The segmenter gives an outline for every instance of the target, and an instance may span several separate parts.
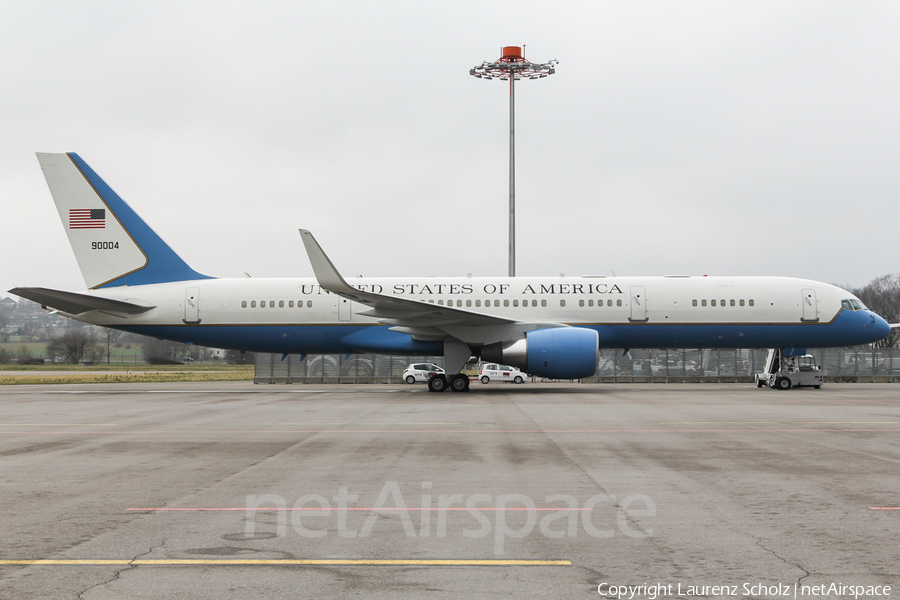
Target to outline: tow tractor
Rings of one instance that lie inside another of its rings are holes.
[[[819,389],[824,382],[824,378],[814,356],[805,353],[805,349],[800,352],[793,348],[783,349],[769,349],[766,361],[765,373],[756,373],[754,377],[758,388],[765,386],[780,390],[788,390],[794,387],[809,386]]]

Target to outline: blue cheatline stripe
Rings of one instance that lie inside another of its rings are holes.
[[[269,353],[308,354],[328,354],[363,353],[437,356],[443,354],[443,342],[417,342],[408,334],[391,331],[386,325],[215,325],[209,326],[167,325],[163,326],[124,326],[117,329],[144,335],[210,347]]]
[[[147,266],[96,287],[100,288],[127,285],[139,285],[213,278],[197,272],[187,265],[134,211],[127,203],[123,200],[75,153],[67,154],[102,199],[109,209],[120,222],[148,259]]]
[[[674,324],[670,325],[660,324],[585,325],[599,332],[601,348],[803,348],[845,347],[870,343],[885,337],[889,331],[882,319],[873,319],[873,314],[867,311],[846,311],[842,310],[832,322],[815,324]]]
[[[598,331],[600,348],[810,348],[843,347],[864,344],[884,337],[884,324],[872,320],[872,315],[866,311],[841,311],[837,318],[826,324],[811,324],[655,325],[651,324],[591,325],[584,326]],[[195,325],[125,326],[117,328],[136,333],[204,346],[269,353],[320,354],[366,353],[437,356],[443,354],[443,343],[415,341],[409,334],[396,332],[383,325],[280,325]]]

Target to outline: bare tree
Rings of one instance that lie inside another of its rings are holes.
[[[20,329],[22,335],[28,338],[29,341],[32,341],[38,332],[38,327],[36,322],[30,320],[26,321]]]
[[[95,364],[102,363],[104,359],[108,359],[107,348],[102,344],[93,342],[89,347],[85,354],[85,359]]]
[[[143,353],[145,361],[151,364],[180,364],[179,358],[186,346],[182,343],[175,342],[148,337],[144,339],[143,346]]]
[[[69,329],[61,336],[55,338],[47,345],[47,351],[50,356],[62,356],[66,362],[76,364],[84,360],[86,356],[90,358],[94,347],[94,343],[89,334],[82,330],[78,329]]]
[[[123,333],[122,331],[109,328],[104,328],[104,332],[106,341],[106,356],[107,364],[111,363],[110,362],[111,349],[112,345],[116,343]]]
[[[18,346],[16,352],[16,359],[19,364],[25,364],[31,361],[33,357],[31,349],[29,345],[24,344]]]

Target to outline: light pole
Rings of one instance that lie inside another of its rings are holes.
[[[509,175],[509,277],[515,276],[515,120],[514,81],[522,78],[531,79],[537,79],[544,78],[555,73],[555,65],[559,62],[555,59],[543,64],[532,63],[523,58],[522,48],[514,46],[502,47],[502,57],[492,63],[484,62],[480,65],[470,69],[470,75],[483,79],[490,79],[509,80],[510,98]]]

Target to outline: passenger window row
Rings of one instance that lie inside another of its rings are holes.
[[[475,308],[486,307],[501,307],[501,300],[474,300],[468,299],[466,300],[446,300],[446,306],[466,307],[470,308],[474,306]],[[545,299],[537,300],[538,299],[510,300],[505,298],[502,302],[502,307],[539,307],[547,307],[549,302]],[[579,302],[579,307],[594,307],[596,301],[592,299],[587,300],[581,299]],[[615,300],[615,305],[613,299],[606,299],[606,306],[610,307],[615,306],[622,307],[624,302],[620,299]],[[445,305],[444,300],[421,300],[424,302],[440,305]],[[599,298],[596,302],[596,306],[600,307],[604,306],[604,300]],[[559,304],[562,308],[566,306],[566,299],[561,299]]]
[[[735,306],[745,306],[745,301],[744,299],[737,300],[733,299],[729,300],[723,299],[719,300],[713,299],[709,300],[709,305],[714,307],[719,306],[723,307],[728,306],[734,307]],[[699,305],[705,308],[708,304],[707,299],[701,299]],[[750,299],[746,304],[751,307],[755,305],[754,300]],[[692,306],[698,306],[698,300],[694,299],[692,302]]]
[[[614,305],[612,299],[606,299],[606,307],[611,307]],[[620,298],[615,301],[615,306],[619,307],[623,306],[623,302]],[[590,298],[587,302],[587,307],[594,307],[594,300]],[[597,307],[604,307],[603,299],[598,299],[597,302]],[[579,302],[579,307],[585,307],[585,300],[581,299]],[[565,306],[565,300],[561,300],[561,306]]]
[[[272,300],[268,301],[263,300],[258,303],[254,300],[249,302],[249,308],[267,308],[265,307],[276,308],[276,301]],[[286,303],[282,300],[277,302],[277,308],[285,308]],[[296,308],[303,308],[305,302],[301,300],[296,303]],[[287,302],[287,308],[294,308],[295,304],[293,300]],[[241,304],[241,308],[248,308],[248,301],[244,300]],[[313,304],[311,300],[306,301],[306,308],[311,308]]]
[[[709,301],[705,299],[699,300],[694,299],[691,306],[742,306],[754,306],[754,299],[749,299],[746,303],[744,299],[737,300],[715,299]],[[245,300],[241,302],[241,308],[277,308],[295,308],[294,300],[286,301],[263,300],[258,302],[254,300],[249,302]],[[473,300],[455,300],[455,307],[474,307],[478,308],[483,307],[500,307],[502,300]],[[547,307],[547,300],[521,300],[522,307]],[[850,310],[858,310],[862,308],[858,301],[844,300],[842,304],[843,308]],[[505,307],[520,307],[519,299],[504,299],[501,305]],[[578,307],[594,307],[595,303],[594,299],[580,299]],[[595,301],[598,308],[604,306],[603,299],[599,299]],[[296,302],[296,308],[303,308],[305,302],[301,300]],[[614,306],[613,299],[606,299],[606,307]],[[620,298],[615,301],[615,306],[619,307],[623,306],[623,302]],[[566,299],[560,299],[560,307],[566,307]],[[311,300],[306,300],[306,307],[310,309],[313,305]],[[447,300],[446,306],[454,306],[454,300]],[[437,300],[437,305],[444,305],[444,300]],[[434,304],[434,299],[427,302]]]
[[[463,300],[453,300],[447,300],[446,306],[467,307],[482,307],[482,302],[484,307],[501,307],[501,300],[475,300],[467,299],[464,304]],[[531,300],[521,300],[521,307],[535,307],[539,306],[544,307],[548,305],[545,299],[539,301],[535,299]],[[520,301],[517,299],[512,300],[506,299],[502,301],[502,306],[507,307],[511,306],[516,307],[520,307]],[[445,305],[444,300],[427,300],[428,303],[441,305]]]

